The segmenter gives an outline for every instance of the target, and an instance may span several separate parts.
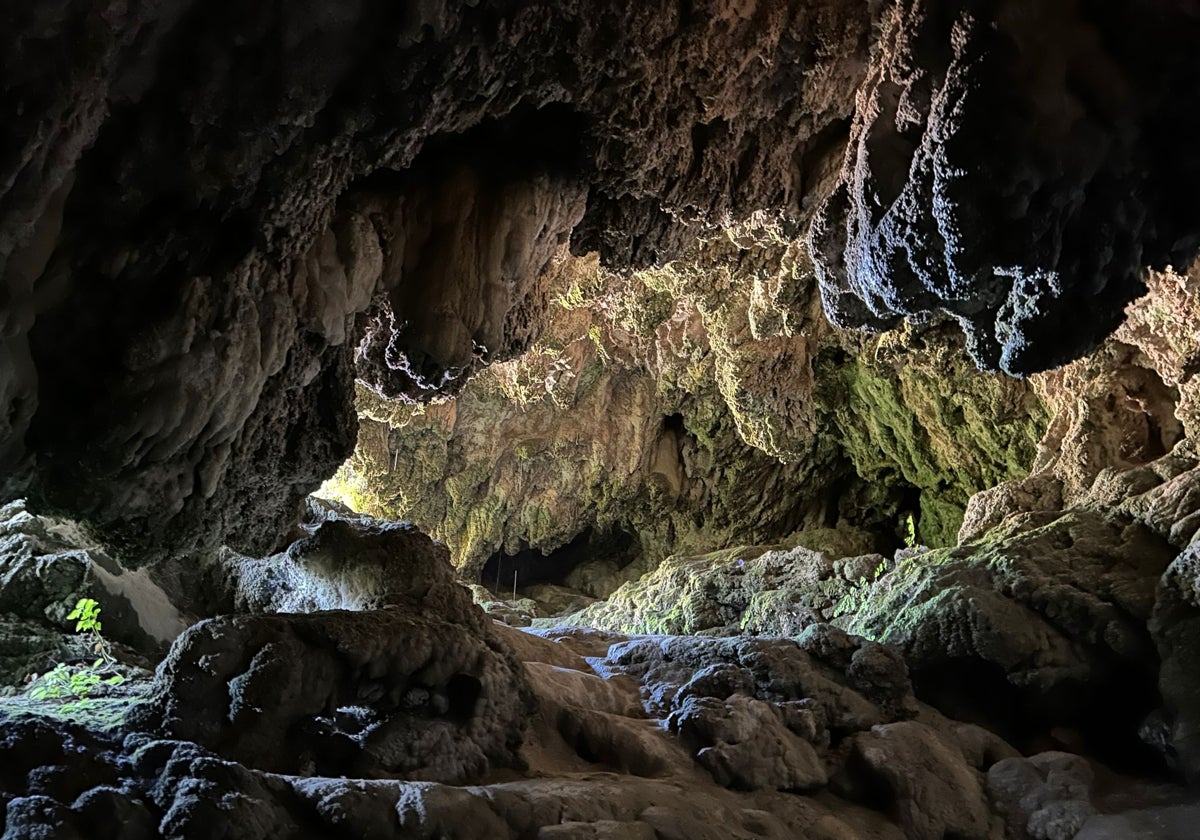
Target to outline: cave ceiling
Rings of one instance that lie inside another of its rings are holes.
[[[665,263],[687,247],[699,228],[766,211],[812,222],[809,237],[826,313],[836,325],[875,329],[945,315],[961,325],[976,364],[1021,375],[1056,366],[1087,353],[1119,325],[1125,305],[1143,291],[1143,269],[1185,264],[1196,252],[1195,61],[1200,11],[1193,3],[859,2],[438,2],[138,2],[11,3],[0,15],[0,108],[6,116],[0,159],[0,495],[80,518],[127,554],[145,558],[222,543],[261,554],[283,542],[301,499],[348,456],[355,442],[354,381],[407,400],[453,391],[472,370],[523,351],[540,332],[539,276],[561,246],[619,271]]]

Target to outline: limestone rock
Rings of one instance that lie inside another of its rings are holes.
[[[812,274],[793,223],[765,219],[712,231],[681,260],[626,276],[603,270],[590,259],[559,260],[545,281],[551,294],[541,339],[512,361],[495,364],[464,385],[452,401],[420,407],[361,388],[358,401],[365,425],[353,458],[324,491],[374,515],[412,519],[450,546],[456,565],[473,578],[489,559],[535,549],[564,566],[554,581],[602,596],[672,554],[700,553],[737,544],[779,541],[801,526],[813,536],[824,528],[840,552],[861,554],[904,539],[905,514],[913,515],[914,531],[928,544],[953,544],[970,495],[1029,470],[1048,417],[1029,384],[973,370],[948,330],[931,328],[875,339],[834,331],[823,320]],[[631,537],[623,552],[590,539],[586,558],[568,559],[573,541],[586,534]],[[849,537],[857,528],[875,535],[865,543]],[[594,566],[590,583],[582,568]]]
[[[988,772],[988,790],[993,803],[1004,815],[1012,837],[1031,838],[1038,840],[1072,840],[1090,817],[1098,812],[1090,800],[1094,773],[1086,760],[1066,753],[1042,753],[1030,758],[1011,758],[998,762]]]
[[[231,567],[240,604],[259,614],[222,616],[195,624],[179,639],[157,673],[153,708],[136,711],[136,718],[157,731],[213,748],[247,765],[273,771],[306,774],[353,773],[361,777],[402,775],[460,782],[479,776],[489,768],[520,764],[516,751],[532,700],[521,669],[490,631],[490,623],[452,572],[445,549],[406,523],[384,523],[313,501],[308,532],[282,556],[256,562],[243,558]],[[356,606],[359,611],[331,610],[331,606]]]
[[[105,637],[148,656],[160,657],[187,624],[169,595],[146,572],[125,569],[70,522],[32,515],[21,501],[0,507],[0,613],[8,617],[7,645],[15,656],[18,637],[27,638],[34,646],[27,664],[42,672],[59,656],[42,657],[54,650],[81,652],[83,645],[66,638],[76,629],[67,616],[81,598],[91,598],[99,604]],[[24,664],[7,671],[0,681],[9,686],[28,674]],[[44,640],[40,643],[32,643],[33,636]],[[62,636],[57,643],[51,637]]]
[[[1173,556],[1172,548],[1140,525],[1086,511],[1028,516],[990,534],[983,542],[918,554],[852,595],[836,608],[841,624],[854,633],[901,645],[913,663],[977,656],[1000,667],[1012,682],[1045,690],[1064,679],[1084,678],[1107,657],[1133,664],[1146,661],[1150,653],[1144,628],[1154,604],[1153,582]]]
[[[788,730],[779,713],[768,704],[748,697],[735,695],[726,701],[693,697],[687,698],[672,715],[670,723],[683,737],[709,744],[697,752],[697,760],[711,773],[718,784],[739,789],[809,790],[824,786],[827,781],[826,772],[812,745]]]
[[[1195,668],[1196,655],[1200,647],[1200,543],[1193,543],[1173,561],[1164,573],[1158,587],[1157,598],[1150,624],[1162,663],[1159,675],[1159,686],[1164,704],[1168,757],[1191,782],[1200,779],[1200,681]]]
[[[892,561],[878,555],[837,559],[804,549],[741,548],[694,558],[674,558],[649,575],[562,622],[625,632],[792,635],[813,651],[838,662],[860,691],[897,686],[895,665],[880,653],[855,652],[854,636],[898,646],[916,677],[924,698],[955,715],[981,714],[1016,739],[1061,726],[1079,726],[1117,751],[1140,749],[1135,733],[1157,702],[1158,658],[1148,625],[1156,603],[1155,583],[1176,554],[1171,545],[1144,526],[1120,515],[1079,510],[1015,515],[981,541],[949,549],[901,550]],[[1157,644],[1171,646],[1173,661],[1183,663],[1192,647],[1182,639],[1172,647],[1161,634]],[[1180,671],[1177,710],[1189,706],[1187,682]],[[830,622],[854,635],[835,635],[825,622]]]
[[[852,736],[846,773],[857,777],[852,784],[882,788],[893,803],[906,836],[915,840],[936,840],[947,835],[982,839],[990,836],[989,814],[979,777],[955,749],[947,745],[929,728],[915,721],[903,721],[873,727],[870,731]]]
[[[907,316],[946,312],[964,328],[972,356],[982,366],[1021,375],[1061,365],[1096,347],[1122,320],[1124,306],[1144,291],[1141,274],[1145,266],[1187,265],[1195,254],[1194,214],[1177,210],[1167,182],[1194,167],[1169,163],[1185,154],[1180,147],[1167,150],[1154,137],[1161,120],[1183,119],[1174,86],[1194,84],[1194,69],[1177,62],[1172,47],[1196,35],[1194,17],[1148,19],[1132,6],[1111,7],[1105,15],[1092,15],[1069,3],[1028,7],[1016,1],[978,8],[899,1],[884,11],[882,30],[861,88],[839,184],[814,222],[812,240],[827,312],[838,325],[881,329]],[[1157,46],[1155,58],[1105,46],[1117,41],[1127,46],[1142,39]],[[1069,207],[1057,199],[1072,194]]]
[[[820,617],[821,611],[831,607],[839,587],[838,561],[827,555],[800,546],[792,549],[744,546],[695,557],[672,557],[642,579],[624,585],[608,599],[559,620],[558,624],[587,626],[627,633],[698,634],[716,636],[740,634],[753,635],[794,635]],[[861,564],[863,573],[873,578],[886,563],[878,556]]]
[[[277,550],[301,500],[349,455],[356,431],[352,389],[357,339],[369,334],[363,368],[377,384],[423,390],[468,367],[518,351],[539,331],[539,264],[563,239],[619,268],[669,259],[692,237],[688,221],[801,205],[841,131],[869,42],[870,10],[823,1],[755,10],[614,1],[505,7],[434,4],[391,15],[373,1],[332,8],[308,2],[230,17],[193,1],[144,8],[72,6],[22,11],[3,32],[4,80],[0,93],[12,139],[0,164],[0,337],[0,492],[89,521],[128,560],[227,544],[259,556]],[[242,48],[261,55],[262,63],[243,63]]]
[[[149,733],[94,733],[85,727],[32,717],[0,717],[0,821],[10,838],[97,839],[116,824],[131,838],[278,837],[300,840],[330,837],[587,838],[663,837],[681,840],[760,840],[943,837],[1025,840],[1028,824],[1050,838],[1083,792],[1105,813],[1083,822],[1083,836],[1118,837],[1122,827],[1143,833],[1148,825],[1180,826],[1187,817],[1180,788],[1157,790],[1085,779],[1070,768],[1091,770],[1075,756],[1020,758],[999,739],[915,705],[903,661],[892,652],[825,625],[813,625],[799,641],[673,637],[629,638],[593,631],[564,631],[554,638],[497,626],[495,639],[519,655],[538,706],[524,710],[522,753],[529,766],[468,784],[392,778],[282,775],[237,762],[228,753],[243,748],[232,739],[215,744],[219,753],[186,740],[162,740]],[[345,614],[312,615],[252,617],[304,628],[310,640],[346,625]],[[371,639],[391,617],[420,618],[418,608],[411,604],[357,614],[371,625]],[[989,794],[1005,818],[989,821],[981,773],[989,773]],[[431,737],[440,730],[439,720],[427,718],[417,727]],[[275,753],[287,753],[287,738],[270,740]],[[184,635],[176,651],[195,645]]]
[[[354,772],[359,775],[400,774],[455,781],[475,778],[489,767],[516,764],[523,719],[532,700],[514,661],[488,637],[480,619],[461,588],[460,612],[440,612],[433,603],[425,611],[321,612],[283,616],[233,617],[204,620],[186,632],[158,671],[155,708],[148,721],[160,731],[216,748],[254,767],[296,773]]]
[[[239,612],[310,612],[320,610],[369,610],[391,605],[405,605],[440,612],[452,620],[477,625],[477,617],[465,605],[461,586],[453,574],[445,546],[429,538],[410,523],[378,520],[312,497],[297,540],[282,553],[262,558],[247,558],[226,549],[220,562],[225,586],[232,597],[230,607]]]
[[[407,613],[394,608],[371,612],[336,612],[210,619],[193,626],[179,641],[158,672],[155,705],[146,722],[163,732],[215,748],[253,767],[300,774],[350,772],[362,777],[398,774],[458,782],[477,777],[490,767],[517,764],[516,751],[531,698],[516,664],[481,632],[480,621],[465,623],[435,612]]]

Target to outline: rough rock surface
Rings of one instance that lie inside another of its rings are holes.
[[[516,752],[532,701],[519,665],[492,636],[489,622],[454,575],[445,549],[408,525],[355,516],[315,501],[310,503],[311,533],[294,543],[283,557],[257,561],[239,558],[230,565],[239,613],[205,620],[186,630],[158,670],[154,707],[140,711],[140,723],[163,735],[192,741],[258,769],[290,773],[349,774],[366,779],[396,775],[457,783],[481,776],[489,768],[519,764]]]
[[[775,635],[797,635],[822,622],[831,622],[857,635],[899,646],[927,699],[964,716],[974,713],[1012,738],[1026,739],[1057,727],[1077,727],[1114,750],[1139,753],[1138,729],[1157,705],[1158,658],[1150,629],[1152,612],[1165,617],[1167,599],[1155,587],[1176,551],[1146,527],[1119,515],[1075,511],[1015,516],[982,541],[948,549],[899,551],[892,560],[879,555],[839,557],[806,549],[739,548],[691,558],[673,558],[639,581],[628,583],[607,600],[557,622],[626,632]],[[1174,648],[1162,634],[1158,645],[1178,650],[1174,660],[1164,659],[1163,674],[1178,695],[1172,704],[1182,751],[1186,742],[1195,689],[1183,660],[1193,648],[1185,638],[1190,614],[1173,619],[1159,618],[1177,638]]]
[[[920,716],[891,733],[911,750],[936,746],[945,764],[913,779],[953,778],[943,795],[972,797],[972,808],[984,807],[981,772],[1009,751],[998,747],[989,757],[970,748],[970,732],[915,706],[902,661],[895,654],[832,630],[817,654],[787,640],[661,638],[645,640],[582,634],[553,641],[508,630],[505,634],[539,700],[539,712],[528,720],[522,751],[531,772],[470,785],[397,778],[340,778],[317,775],[275,775],[182,740],[162,740],[136,733],[120,739],[75,725],[51,725],[35,716],[1,718],[5,837],[89,838],[105,820],[119,819],[124,837],[245,837],[582,837],[760,838],[873,836],[935,838],[931,830],[900,828],[862,799],[875,771],[852,761],[854,732],[866,735],[873,724]],[[347,614],[312,613],[312,626],[337,626]],[[835,775],[847,799],[821,792]],[[971,824],[962,837],[987,838],[986,828]],[[911,804],[916,813],[932,806],[925,801]],[[587,660],[574,651],[602,653]]]
[[[56,703],[8,700],[0,705],[0,822],[4,840],[91,840],[118,824],[128,838],[262,837],[595,838],[824,838],[1018,840],[1066,837],[1062,825],[1112,839],[1157,824],[1161,840],[1184,840],[1190,812],[1182,789],[1122,781],[1081,757],[1046,754],[1024,759],[1000,737],[976,725],[953,720],[921,702],[901,648],[864,639],[826,622],[810,621],[793,637],[631,636],[591,629],[520,630],[491,622],[456,580],[445,549],[401,524],[383,523],[314,502],[306,532],[277,563],[296,563],[281,579],[306,583],[274,600],[245,601],[263,612],[203,620],[178,638],[154,680],[67,716]],[[1046,624],[1082,633],[1100,617],[1119,625],[1103,597],[1134,611],[1147,599],[1117,569],[1137,555],[1148,563],[1156,537],[1134,524],[1123,544],[1104,520],[1077,516],[997,542],[988,570],[1012,577],[1012,596],[1042,606]],[[705,558],[708,579],[736,568],[746,584],[725,590],[738,596],[803,577],[794,568],[844,588],[878,586],[905,563],[931,553],[907,550],[871,585],[863,575],[880,557],[837,559],[804,549],[784,549],[753,558]],[[1067,593],[1043,542],[1073,533],[1079,558],[1111,567],[1096,591]],[[385,605],[360,611],[315,609],[339,591],[347,602]],[[940,633],[937,616],[913,616],[911,627]],[[278,614],[281,606],[311,611]]]
[[[90,661],[95,652],[74,635],[75,623],[66,618],[81,598],[91,598],[99,604],[105,637],[119,644],[124,657],[143,663],[142,655],[158,659],[187,624],[169,596],[144,572],[124,569],[101,548],[82,537],[71,523],[32,515],[21,501],[0,506],[0,692],[22,685],[31,674],[47,672],[56,662]]]
[[[1162,661],[1159,683],[1164,705],[1163,713],[1166,743],[1170,756],[1185,776],[1195,784],[1200,778],[1200,678],[1195,667],[1195,658],[1200,642],[1200,543],[1193,543],[1173,561],[1161,578],[1150,626]]]
[[[401,778],[366,778],[276,774],[244,765],[195,744],[136,732],[124,734],[29,715],[0,714],[0,821],[5,839],[90,840],[116,824],[127,838],[379,838],[661,838],[696,840],[822,838],[1014,840],[1071,838],[1060,827],[1085,825],[1092,838],[1138,837],[1185,840],[1188,806],[1180,788],[1131,784],[1078,757],[1053,752],[1024,759],[997,737],[977,727],[954,722],[915,702],[902,658],[895,651],[821,624],[801,639],[625,637],[591,631],[528,633],[512,629],[494,631],[520,660],[539,708],[527,721],[521,751],[530,768],[461,785]],[[1151,825],[1163,828],[1158,834],[1112,832]],[[340,622],[342,614],[313,613],[312,622]]]
[[[889,565],[881,555],[865,554],[845,558],[846,552],[817,551],[807,547],[815,543],[803,531],[795,537],[797,547],[742,546],[693,557],[671,556],[645,577],[625,584],[607,599],[552,622],[630,633],[719,636],[734,635],[795,635],[822,616],[848,586],[863,577],[874,578]]]
[[[1146,15],[1137,4],[1027,4],[1016,0],[985,5],[905,0],[887,8],[866,79],[860,88],[840,181],[813,225],[812,239],[827,313],[840,326],[887,328],[907,315],[945,312],[956,318],[968,336],[968,349],[979,365],[1020,375],[1061,365],[1096,347],[1121,322],[1125,305],[1143,292],[1142,269],[1189,264],[1199,244],[1195,211],[1180,207],[1177,197],[1198,171],[1169,136],[1168,124],[1195,124],[1195,109],[1177,95],[1195,84],[1195,67],[1182,61],[1175,48],[1200,34],[1200,21],[1191,10],[1170,14],[1164,6]],[[1151,56],[1134,44],[1154,44]]]
[[[550,249],[569,232],[577,252],[596,251],[614,267],[667,259],[689,239],[688,221],[802,204],[817,166],[845,124],[869,40],[870,9],[822,0],[776,6],[640,2],[396,5],[362,0],[333,8],[309,2],[242,10],[204,3],[25,6],[5,13],[0,106],[8,119],[0,167],[0,471],[5,499],[21,496],[88,522],[131,558],[227,542],[251,554],[269,553],[295,518],[297,503],[348,456],[356,433],[352,399],[356,340],[367,333],[360,372],[379,385],[412,390],[457,374],[476,353],[495,360],[522,348],[536,330],[536,275]]]
[[[869,527],[884,544],[899,544],[908,513],[921,539],[936,546],[954,543],[970,496],[1027,472],[1048,418],[1031,385],[973,370],[944,329],[870,339],[832,329],[823,321],[811,268],[793,226],[764,219],[718,231],[670,265],[623,277],[603,270],[594,261],[563,259],[554,265],[543,337],[518,358],[478,373],[454,398],[419,406],[359,388],[362,430],[353,459],[323,491],[374,515],[411,519],[447,543],[464,574],[476,576],[490,558],[531,549],[551,556],[584,533],[633,538],[623,553],[594,540],[585,554],[592,559],[640,560],[626,579],[672,555],[781,540],[799,527]],[[571,570],[565,553],[551,558],[560,582]]]
[[[145,722],[166,736],[193,741],[251,767],[277,772],[377,778],[395,775],[458,783],[480,777],[487,769],[515,764],[524,719],[532,702],[517,665],[484,634],[481,620],[464,626],[461,615],[383,610],[366,612],[325,611],[301,615],[240,616],[205,620],[187,631],[159,670],[156,703]],[[463,590],[463,603],[478,616]]]
[[[248,558],[226,550],[215,565],[223,577],[217,588],[226,593],[227,611],[304,613],[320,610],[371,610],[394,604],[426,604],[430,610],[446,609],[455,621],[466,621],[470,615],[462,603],[461,586],[448,570],[449,556],[446,547],[428,537],[410,523],[376,520],[322,500],[310,498],[299,530],[304,534],[282,553],[264,558]],[[208,575],[217,576],[215,568]]]

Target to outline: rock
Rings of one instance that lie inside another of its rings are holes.
[[[73,523],[32,515],[20,501],[0,507],[0,612],[42,624],[42,633],[49,634],[53,628],[61,633],[73,632],[76,624],[66,618],[80,599],[89,597],[99,603],[104,636],[149,655],[160,656],[187,624],[169,596],[146,572],[124,569],[93,541],[87,539]]]
[[[1028,759],[1015,757],[999,761],[988,770],[988,791],[993,804],[1003,815],[1013,837],[1041,840],[1072,840],[1090,817],[1097,813],[1090,797],[1094,774],[1087,761],[1081,757],[1063,753],[1042,753]]]
[[[1113,726],[1129,736],[1150,707],[1157,660],[1146,625],[1154,605],[1153,583],[1174,554],[1169,545],[1144,527],[1125,518],[1084,511],[1015,516],[978,543],[924,553],[896,565],[877,580],[851,589],[825,616],[852,633],[898,646],[925,692],[923,698],[951,713],[967,714],[963,695],[955,689],[970,661],[983,665],[971,679],[993,686],[979,693],[1002,692],[1004,681],[1015,688],[1025,719],[1018,728],[1039,720],[1042,726],[1084,722],[1090,702],[1103,703],[1104,731],[1094,730],[1095,746],[1114,745]],[[1103,684],[1109,686],[1103,701],[1095,694]]]
[[[564,579],[564,585],[570,589],[581,592],[593,598],[602,599],[609,597],[622,583],[628,580],[628,576],[616,562],[611,560],[595,560],[582,563],[570,571]]]
[[[794,225],[764,221],[715,231],[682,260],[628,277],[603,271],[589,259],[565,260],[547,282],[555,284],[543,338],[518,357],[483,370],[449,401],[426,407],[364,391],[358,400],[365,428],[353,457],[328,490],[376,515],[412,519],[448,544],[465,577],[475,579],[490,557],[531,547],[563,565],[558,581],[600,597],[672,554],[685,556],[743,544],[782,543],[800,527],[802,545],[833,554],[862,555],[903,539],[905,513],[915,514],[914,530],[930,545],[953,545],[968,497],[1000,481],[1026,474],[1049,417],[1029,383],[981,374],[954,350],[956,339],[944,328],[873,340],[831,330],[819,314],[820,302]],[[617,532],[633,539],[621,552],[591,547],[582,561],[566,549],[582,535]]]
[[[446,547],[428,537],[410,523],[379,520],[361,515],[319,499],[310,498],[301,536],[282,553],[264,558],[249,558],[227,551],[222,560],[225,587],[231,592],[232,608],[240,612],[311,612],[321,610],[370,610],[392,605],[425,605],[426,610],[443,610],[456,621],[477,621],[449,567]]]
[[[570,588],[550,585],[538,585],[527,588],[528,596],[533,599],[537,606],[538,618],[551,618],[577,612],[596,602],[595,598],[583,594]]]
[[[137,711],[137,720],[163,734],[193,741],[254,768],[302,775],[352,773],[363,778],[404,776],[461,782],[478,777],[490,767],[515,766],[525,718],[533,702],[521,668],[492,633],[489,622],[454,576],[443,548],[404,523],[390,523],[318,508],[311,534],[292,545],[280,570],[263,561],[240,563],[239,591],[258,609],[308,609],[334,601],[383,607],[367,611],[334,610],[225,616],[199,622],[182,635],[157,672],[152,708]],[[250,576],[255,570],[275,581],[292,581],[295,586],[275,585]]]
[[[968,544],[984,538],[988,532],[1002,524],[1007,517],[1024,513],[1050,513],[1064,509],[1062,483],[1048,471],[1021,479],[1002,483],[973,495],[968,502],[958,536],[958,544]]]
[[[673,556],[642,579],[625,584],[607,599],[557,621],[563,625],[577,625],[630,633],[700,634],[716,636],[737,634],[792,635],[817,619],[820,609],[831,605],[828,593],[836,590],[832,582],[847,567],[838,565],[832,557],[802,547],[783,549],[770,546],[744,546],[694,557]],[[880,563],[869,574],[877,572]]]
[[[1093,349],[1121,322],[1125,305],[1143,293],[1142,269],[1190,263],[1196,243],[1181,232],[1194,230],[1194,215],[1178,212],[1162,190],[1171,174],[1182,149],[1159,149],[1153,127],[1185,105],[1165,91],[1194,78],[1194,70],[1176,62],[1170,47],[1195,34],[1195,20],[1149,20],[1131,9],[1096,18],[1070,6],[1043,6],[1034,13],[1011,2],[980,10],[902,1],[889,7],[862,87],[838,184],[813,221],[812,247],[828,315],[839,326],[885,329],[907,316],[947,313],[967,334],[969,351],[979,365],[1021,375],[1058,366]],[[1096,90],[1121,91],[1100,109],[1085,92],[1064,81],[1077,72]],[[1125,46],[1143,40],[1160,50],[1150,62],[1139,52],[1107,48],[1106,31]],[[1053,196],[1076,197],[1066,211]]]
[[[631,674],[641,679],[643,702],[649,715],[665,718],[668,728],[680,735],[719,784],[738,789],[806,790],[824,786],[828,776],[819,753],[831,743],[831,731],[841,735],[912,714],[915,710],[903,663],[898,661],[897,681],[874,696],[884,701],[881,705],[845,686],[855,678],[835,662],[818,663],[792,641],[780,640],[664,638],[631,641],[613,646],[607,659],[619,672]],[[870,657],[871,646],[856,639],[850,644]]]
[[[737,789],[813,790],[827,783],[827,775],[816,752],[809,743],[787,729],[780,714],[768,704],[748,697],[735,695],[723,702],[710,698],[687,697],[670,717],[670,725],[685,738],[709,744],[698,751],[696,757],[720,785]]]
[[[394,774],[459,781],[475,778],[490,768],[516,765],[523,721],[532,701],[518,666],[481,631],[479,621],[466,625],[433,613],[409,613],[392,608],[368,613],[336,612],[210,619],[189,628],[159,669],[151,724],[162,732],[217,749],[252,767],[299,774],[350,772],[365,778]]]
[[[71,810],[77,815],[81,825],[92,827],[105,826],[120,826],[121,837],[130,840],[151,840],[159,836],[157,822],[152,813],[142,801],[115,787],[97,787],[84,792],[72,805]]]
[[[849,779],[838,780],[851,794],[884,796],[899,817],[898,821],[910,840],[936,840],[949,834],[966,838],[988,838],[990,828],[988,810],[977,773],[966,764],[958,750],[943,742],[931,729],[914,720],[876,726],[852,737],[845,772]]]
[[[23,691],[32,675],[45,673],[59,662],[91,661],[88,657],[93,654],[83,638],[47,628],[43,623],[21,619],[11,616],[0,616],[0,685],[0,693],[11,694],[17,691]]]
[[[792,207],[812,189],[851,109],[869,39],[869,9],[805,4],[758,14],[612,0],[600,8],[580,3],[503,11],[437,6],[390,18],[367,4],[332,9],[291,5],[242,19],[206,14],[199,3],[115,9],[100,22],[81,9],[24,17],[5,30],[0,50],[8,58],[1,97],[10,113],[11,153],[1,165],[0,280],[4,289],[0,471],[4,499],[22,497],[94,524],[127,560],[227,544],[252,556],[272,553],[295,520],[297,504],[343,461],[354,445],[354,377],[422,393],[458,381],[461,371],[520,352],[538,335],[544,302],[538,278],[545,260],[570,237],[575,249],[620,268],[666,260],[696,236],[689,221]],[[235,66],[235,42],[268,56],[258,68]],[[226,68],[200,80],[178,69],[188,65]],[[267,49],[269,31],[295,33],[284,47]],[[609,66],[614,43],[629,57],[617,73]]]
[[[82,840],[86,836],[73,826],[68,809],[48,797],[40,796],[30,796],[13,799],[8,802],[6,811],[4,840]]]
[[[158,828],[165,840],[187,840],[193,837],[219,837],[235,831],[247,837],[302,837],[302,821],[290,788],[284,778],[255,772],[235,763],[185,751],[166,767],[155,789],[156,803],[164,812]]]
[[[1164,573],[1159,583],[1156,602],[1149,626],[1155,640],[1162,663],[1158,683],[1164,706],[1168,759],[1191,783],[1200,780],[1200,675],[1196,674],[1195,662],[1200,650],[1200,543],[1193,543],[1174,560]]]
[[[632,822],[599,821],[591,823],[574,822],[540,828],[537,840],[654,840],[661,836],[648,822]]]
[[[488,615],[496,620],[513,627],[529,627],[541,613],[537,602],[530,598],[519,598],[515,600],[499,598],[486,588],[476,584],[468,585],[473,601]]]

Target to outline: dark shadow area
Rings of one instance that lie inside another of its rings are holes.
[[[522,181],[539,174],[566,179],[577,178],[586,161],[584,141],[587,131],[586,117],[568,105],[552,103],[539,108],[522,107],[500,119],[490,118],[462,133],[436,135],[428,139],[410,166],[403,170],[380,169],[353,182],[340,198],[340,205],[354,202],[355,196],[365,193],[399,193],[416,186],[440,183],[448,174],[466,166],[490,184],[501,184]]]
[[[512,555],[497,551],[486,563],[480,577],[481,584],[506,597],[511,597],[515,582],[518,589],[541,584],[563,585],[565,579],[576,567],[591,561],[613,561],[621,569],[635,559],[636,543],[631,535],[620,531],[600,533],[588,527],[567,544],[546,554],[534,547],[525,547]]]
[[[464,674],[455,674],[448,682],[446,686],[446,694],[451,718],[460,722],[464,722],[474,717],[476,707],[482,692],[482,683],[475,677]]]
[[[675,413],[664,417],[662,423],[662,428],[663,432],[673,432],[681,435],[685,435],[689,434],[686,428],[683,416],[679,413]]]
[[[975,659],[957,658],[911,672],[916,696],[951,718],[976,724],[999,735],[1026,755],[1049,750],[1060,750],[1090,756],[1119,772],[1167,780],[1171,777],[1162,755],[1139,738],[1139,728],[1148,715],[1161,705],[1154,672],[1129,666],[1114,666],[1109,673],[1092,682],[1065,681],[1047,693],[1012,685],[1000,666]]]

